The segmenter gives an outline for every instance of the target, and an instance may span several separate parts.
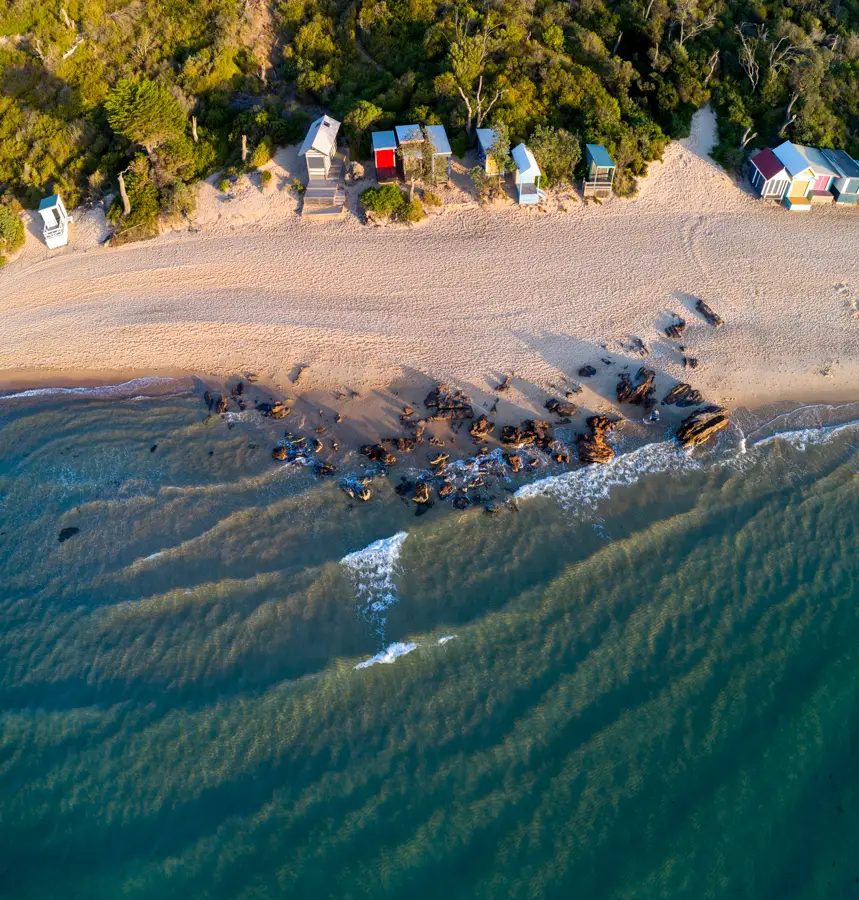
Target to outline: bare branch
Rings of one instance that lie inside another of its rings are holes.
[[[704,86],[708,86],[710,80],[715,70],[719,60],[719,50],[715,49],[711,55],[708,61],[709,68],[708,73],[703,82]]]
[[[748,143],[749,143],[757,136],[757,132],[751,133],[752,126],[748,126],[745,131],[740,143],[740,149],[744,150]]]
[[[757,58],[757,52],[759,41],[759,36],[747,36],[743,30],[743,26],[739,25],[734,28],[739,37],[741,44],[739,54],[739,60],[741,65],[750,81],[752,93],[756,90],[759,81],[760,73],[760,67]]]
[[[785,130],[796,120],[797,115],[792,113],[793,106],[799,97],[799,92],[794,92],[787,107],[784,121],[779,130],[779,136],[784,138]]]

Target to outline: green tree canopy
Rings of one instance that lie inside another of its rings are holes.
[[[540,125],[535,130],[529,145],[543,173],[546,184],[572,183],[575,175],[575,170],[581,158],[581,146],[578,136],[563,130]]]
[[[19,217],[8,206],[0,204],[0,265],[2,265],[3,254],[16,249],[24,243],[24,226]]]
[[[183,133],[185,125],[185,114],[165,85],[143,78],[127,78],[119,81],[109,93],[105,103],[107,118],[112,129],[135,143],[140,144],[149,152],[164,142],[177,139]]]

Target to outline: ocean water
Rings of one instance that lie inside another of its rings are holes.
[[[607,467],[536,476],[510,485],[509,501],[495,513],[438,506],[422,517],[379,478],[370,504],[357,503],[308,468],[272,462],[270,424],[251,412],[208,419],[191,385],[149,380],[110,391],[30,393],[0,400],[0,897],[27,900],[351,898],[859,898],[859,409],[859,405],[744,416],[713,447],[686,454],[661,435],[631,444]]]

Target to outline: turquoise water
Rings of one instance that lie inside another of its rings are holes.
[[[197,395],[155,382],[112,393],[46,394],[0,401],[0,895],[4,898],[436,898],[859,898],[859,435],[857,407],[804,409],[766,422],[747,414],[713,447],[687,456],[661,436],[626,446],[612,466],[552,476],[540,471],[497,514],[437,507],[421,518],[379,478],[371,504],[359,505],[306,469],[271,462],[269,424],[251,413],[207,421]]]

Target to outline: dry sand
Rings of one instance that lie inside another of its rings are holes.
[[[479,395],[513,370],[538,393],[563,386],[585,362],[596,364],[601,376],[589,382],[583,401],[593,410],[610,407],[619,366],[635,369],[641,360],[623,348],[637,336],[654,350],[648,363],[664,374],[665,384],[688,379],[714,401],[757,406],[775,400],[855,400],[859,389],[859,210],[817,206],[808,214],[794,214],[755,199],[707,157],[715,124],[707,109],[696,116],[691,139],[669,146],[662,163],[653,165],[636,199],[586,205],[556,197],[544,212],[503,204],[489,210],[477,207],[463,190],[466,167],[459,166],[443,213],[414,228],[364,226],[353,214],[334,224],[302,221],[289,183],[300,168],[293,147],[271,163],[275,186],[265,195],[251,179],[227,202],[210,182],[202,186],[195,227],[113,250],[98,246],[104,223],[97,213],[78,213],[70,247],[50,255],[31,234],[24,251],[0,273],[0,386],[111,380],[124,374],[184,372],[223,376],[250,370],[287,391],[296,363],[311,363],[301,388],[361,390],[443,377]],[[677,346],[661,332],[676,311],[690,323],[684,341],[702,367],[684,372]],[[705,299],[728,323],[713,330],[692,310],[696,296]]]

